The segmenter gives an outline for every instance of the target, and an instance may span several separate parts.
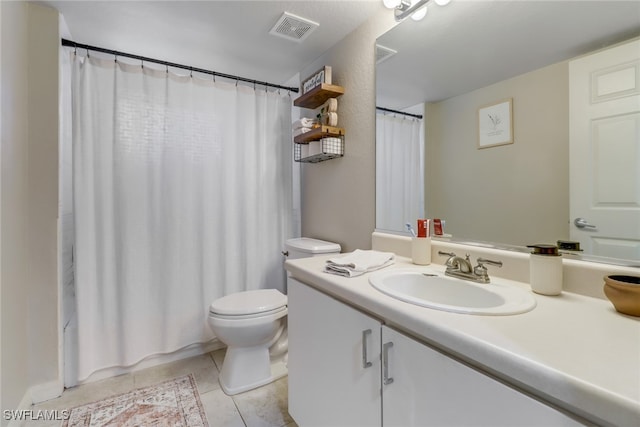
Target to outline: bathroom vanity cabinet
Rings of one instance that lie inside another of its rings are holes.
[[[482,425],[502,426],[535,425],[556,426],[585,425],[579,420],[536,399],[436,349],[385,325],[383,320],[368,315],[297,280],[290,278],[288,286],[289,369],[289,412],[299,425],[308,426],[346,425],[353,426],[439,426]]]
[[[288,337],[289,342],[288,367],[289,412],[299,426],[380,426],[382,400],[380,393],[380,334],[381,322],[313,289],[294,279],[288,278]]]

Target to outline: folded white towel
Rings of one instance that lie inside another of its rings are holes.
[[[293,137],[295,137],[307,132],[311,131],[313,129],[304,127],[302,128],[294,129],[293,132]]]
[[[389,266],[394,264],[395,254],[388,252],[383,252],[371,250],[364,250],[356,249],[354,252],[327,260],[324,272],[350,277],[354,277]]]
[[[309,128],[310,128],[318,121],[314,118],[302,118],[292,123],[292,129]]]

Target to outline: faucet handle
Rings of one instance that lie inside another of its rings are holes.
[[[502,267],[502,261],[495,261],[482,258],[477,258],[478,265],[474,269],[474,273],[478,279],[482,283],[491,283],[488,275],[488,270],[484,264],[488,264],[500,267]]]
[[[456,255],[455,253],[451,252],[438,251],[438,254],[441,255],[445,255],[451,257],[455,257]]]
[[[438,254],[448,256],[448,258],[445,264],[448,267],[453,267],[453,261],[455,257],[456,259],[456,254],[452,252],[450,252],[438,251]]]
[[[503,263],[500,261],[495,261],[483,258],[478,258],[477,260],[479,268],[480,267],[484,267],[484,264],[487,264],[499,267],[502,267]]]

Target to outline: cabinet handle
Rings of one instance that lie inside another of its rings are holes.
[[[371,329],[367,329],[367,330],[362,331],[362,365],[364,369],[368,368],[372,366],[372,362],[368,361],[367,348],[367,336],[372,334],[372,330]]]
[[[393,383],[394,379],[389,376],[389,348],[393,347],[393,342],[388,342],[383,345],[383,384],[386,385]]]

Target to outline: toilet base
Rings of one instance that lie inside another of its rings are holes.
[[[233,395],[257,388],[272,382],[287,375],[288,372],[286,364],[287,354],[274,358],[270,358],[269,349],[261,346],[250,348],[227,348],[221,371],[218,380],[223,391],[228,395]]]

